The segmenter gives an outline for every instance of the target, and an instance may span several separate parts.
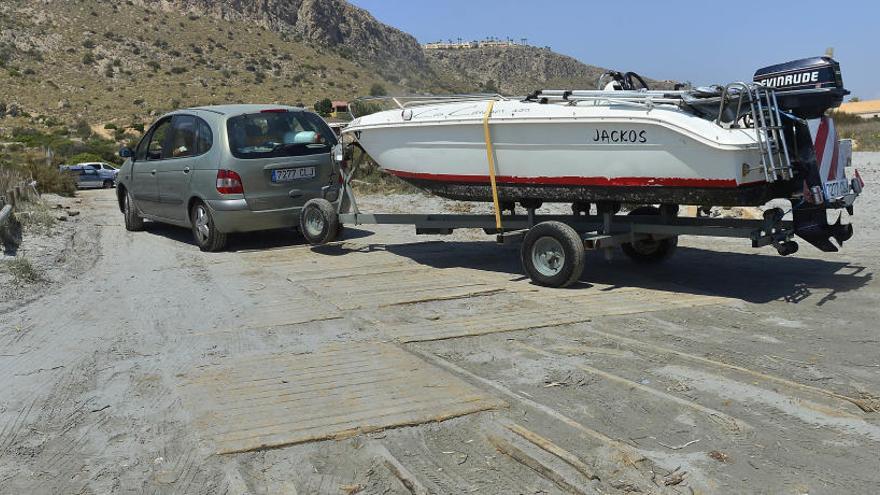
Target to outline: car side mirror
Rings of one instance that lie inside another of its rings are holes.
[[[124,147],[120,149],[119,153],[118,153],[121,158],[132,158],[134,154],[132,150],[128,147]]]

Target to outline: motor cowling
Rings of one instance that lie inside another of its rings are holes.
[[[849,91],[844,88],[839,63],[832,58],[823,56],[796,60],[759,69],[754,75],[754,81],[775,88],[779,108],[803,119],[813,119],[821,117],[827,111],[840,105]]]

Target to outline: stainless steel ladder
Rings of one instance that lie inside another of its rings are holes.
[[[758,145],[767,182],[792,179],[793,172],[775,92],[773,89],[762,84],[739,82],[727,84],[722,92],[719,111],[716,124],[726,127],[736,127],[743,116],[743,103],[747,96],[750,110],[749,114],[751,118],[751,126],[755,131],[756,141]],[[736,113],[733,119],[726,122],[723,117],[724,111],[731,100],[730,89],[738,90]]]

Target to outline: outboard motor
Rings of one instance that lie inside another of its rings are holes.
[[[775,89],[779,108],[803,119],[814,119],[822,117],[827,111],[840,105],[849,91],[844,88],[839,63],[831,58],[823,56],[796,60],[759,69],[754,75],[754,81]]]
[[[845,200],[848,195],[859,193],[863,184],[858,177],[851,181],[846,178],[845,168],[851,160],[851,149],[840,141],[832,118],[826,115],[829,110],[840,105],[849,91],[844,88],[839,63],[829,57],[813,57],[762,68],[755,73],[753,80],[775,89],[779,109],[794,116],[792,130],[787,132],[790,142],[795,143],[792,159],[803,183],[795,184],[804,199],[793,208],[794,229],[797,235],[819,249],[828,252],[838,250],[831,238],[840,246],[853,235],[852,225],[841,223],[842,215],[832,224],[828,223],[828,209],[847,208],[852,214],[852,205]]]

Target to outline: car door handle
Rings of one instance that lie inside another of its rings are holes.
[[[191,171],[190,167],[185,167],[183,170],[183,172],[187,174]]]
[[[151,174],[152,175],[156,175],[157,171],[158,170],[154,169],[150,172]]]

